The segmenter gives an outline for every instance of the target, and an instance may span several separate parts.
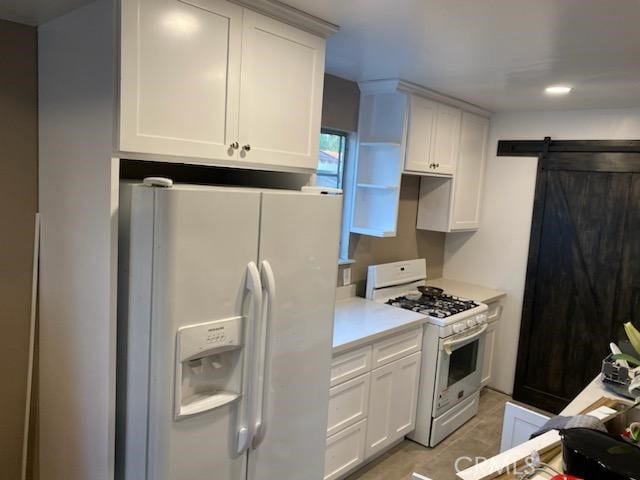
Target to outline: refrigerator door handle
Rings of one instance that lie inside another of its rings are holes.
[[[269,262],[265,260],[261,264],[261,279],[265,287],[267,298],[267,307],[263,313],[260,336],[259,358],[260,363],[257,367],[257,376],[256,395],[261,395],[259,402],[256,407],[256,411],[253,442],[252,441],[252,449],[258,448],[265,436],[267,427],[264,417],[265,406],[267,405],[269,384],[267,383],[270,376],[270,339],[269,332],[272,321],[274,307],[276,300],[276,292],[275,279],[272,268]]]
[[[252,434],[250,427],[250,416],[253,409],[253,386],[251,380],[254,375],[251,368],[254,363],[253,354],[254,350],[255,324],[262,314],[262,286],[258,269],[255,262],[251,261],[247,266],[247,271],[245,288],[250,294],[252,299],[250,312],[246,319],[244,331],[244,358],[242,376],[242,399],[238,413],[238,419],[237,442],[236,451],[238,455],[242,454],[249,448],[251,440]]]

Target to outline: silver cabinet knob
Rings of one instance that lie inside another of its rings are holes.
[[[230,144],[230,148],[234,149],[238,149],[239,148],[239,144],[237,141]]]
[[[250,151],[251,150],[251,146],[248,144],[247,144],[242,147],[242,150],[246,151]]]

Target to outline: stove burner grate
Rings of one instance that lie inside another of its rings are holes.
[[[436,318],[445,318],[479,306],[480,304],[474,301],[445,294],[433,295],[423,294],[421,295],[412,295],[402,296],[386,301],[389,305],[417,312]]]

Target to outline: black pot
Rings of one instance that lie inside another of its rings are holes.
[[[585,428],[575,428],[560,431],[562,439],[563,455],[563,461],[565,473],[587,480],[640,480],[640,448],[625,441],[619,437],[598,431]]]

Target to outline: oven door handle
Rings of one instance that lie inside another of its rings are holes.
[[[477,338],[480,336],[487,330],[488,326],[486,323],[480,329],[469,335],[459,338],[453,340],[447,341],[443,343],[443,349],[448,355],[452,355],[452,347],[469,341]]]

